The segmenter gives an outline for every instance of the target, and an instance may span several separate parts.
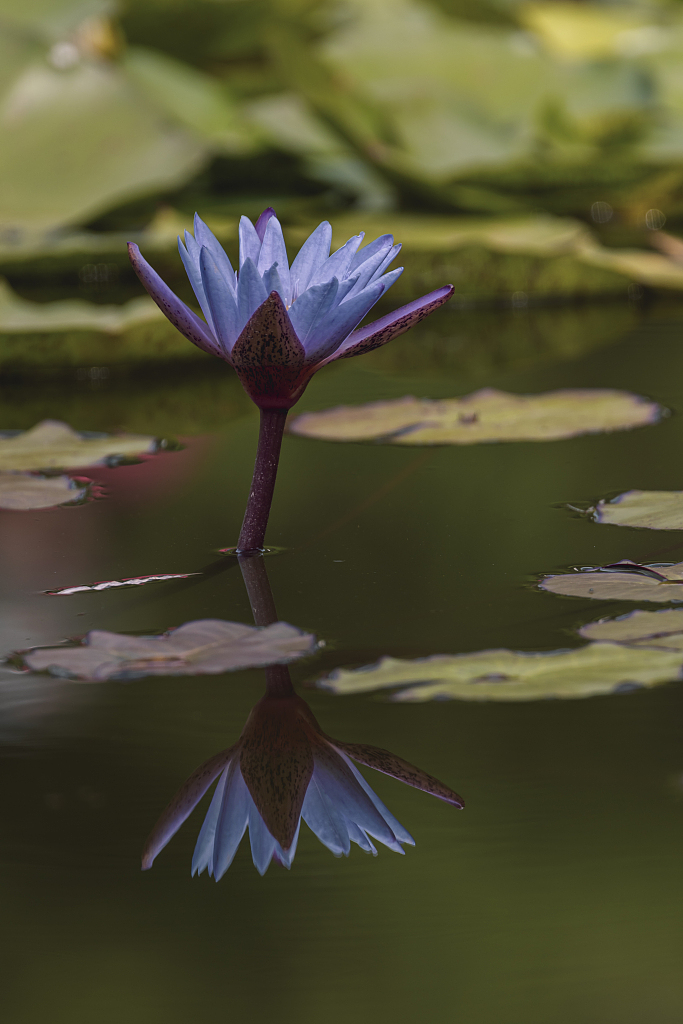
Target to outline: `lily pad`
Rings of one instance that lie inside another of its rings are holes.
[[[28,430],[12,436],[0,436],[0,471],[11,472],[92,466],[104,463],[116,457],[134,457],[155,451],[156,439],[146,435],[108,435],[93,437],[83,436],[66,424],[55,420],[45,420]]]
[[[163,315],[154,302],[147,297],[136,298],[122,305],[99,305],[79,299],[62,300],[54,302],[38,303],[25,300],[16,295],[4,280],[0,279],[0,334],[73,331],[80,330],[119,334],[137,325],[163,320]]]
[[[314,636],[284,622],[277,622],[262,628],[221,620],[208,619],[190,622],[155,637],[137,637],[103,631],[92,631],[86,635],[83,645],[35,649],[22,656],[27,667],[36,671],[46,671],[53,675],[94,682],[151,676],[214,674],[276,663],[286,663],[313,652],[316,646]]]
[[[0,473],[0,509],[16,511],[52,508],[63,504],[82,500],[88,489],[67,476],[43,477],[26,473]]]
[[[139,586],[155,582],[165,582],[179,579],[183,579],[202,574],[194,572],[192,573],[177,573],[157,574],[128,578],[120,580],[101,581],[88,585],[79,585],[60,588],[44,592],[50,596],[68,596],[79,593],[92,592],[99,592],[107,590]],[[0,486],[2,478],[0,476]]]
[[[657,422],[664,411],[655,403],[628,392],[606,389],[568,389],[534,395],[517,395],[486,388],[462,398],[435,400],[406,397],[396,400],[356,406],[342,406],[319,412],[303,413],[288,426],[290,431],[301,436],[338,441],[382,440],[391,444],[418,445],[468,444],[502,441],[556,440],[585,434],[627,429]]]
[[[683,562],[668,566],[643,566],[625,561],[595,570],[544,576],[538,588],[562,595],[603,600],[629,600],[662,603],[683,602]]]
[[[681,652],[628,648],[620,644],[599,642],[573,650],[544,653],[529,653],[502,649],[455,655],[442,655],[414,660],[384,658],[375,665],[351,671],[340,669],[317,683],[319,687],[337,694],[363,693],[386,688],[410,686],[393,695],[393,700],[417,702],[448,699],[509,701],[554,698],[570,699],[619,692],[636,686],[649,687],[680,678],[683,656]]]
[[[578,631],[581,636],[592,641],[604,641],[627,644],[630,646],[663,648],[668,650],[683,651],[683,609],[668,609],[657,611],[638,610],[616,618],[599,620],[582,626]]]
[[[596,522],[622,526],[660,530],[683,530],[683,491],[652,491],[630,490],[609,501],[600,500],[592,511],[592,517]]]

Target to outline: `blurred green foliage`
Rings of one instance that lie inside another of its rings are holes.
[[[0,243],[17,245],[56,230],[89,223],[100,229],[143,227],[163,200],[185,211],[198,204],[228,214],[243,206],[277,201],[284,219],[305,220],[329,208],[403,209],[496,214],[542,210],[588,217],[595,201],[608,204],[623,224],[642,225],[646,212],[654,207],[674,221],[683,215],[683,14],[679,3],[573,3],[548,0],[200,0],[0,0]]]

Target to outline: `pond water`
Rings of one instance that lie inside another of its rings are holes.
[[[376,1020],[484,1024],[679,1024],[683,1010],[683,871],[683,683],[595,699],[520,703],[390,703],[384,694],[339,697],[309,685],[336,666],[366,665],[385,655],[416,657],[500,647],[535,651],[578,646],[577,625],[631,606],[559,597],[534,588],[535,574],[629,558],[639,562],[683,559],[683,534],[599,526],[565,508],[634,488],[683,488],[683,308],[674,304],[651,309],[618,304],[584,308],[477,312],[450,307],[379,353],[335,364],[315,377],[298,409],[406,396],[452,397],[486,385],[523,393],[570,386],[621,387],[654,397],[675,413],[654,427],[556,442],[411,449],[286,438],[267,540],[283,550],[268,557],[267,566],[279,616],[326,641],[318,655],[292,664],[292,677],[326,732],[338,739],[388,748],[442,780],[466,798],[463,812],[375,772],[365,772],[377,792],[417,841],[402,858],[383,848],[375,859],[353,846],[349,858],[336,859],[304,828],[291,872],[273,864],[263,878],[254,870],[246,838],[221,882],[189,874],[203,803],[146,873],[140,871],[140,850],[159,813],[194,767],[236,740],[263,687],[263,670],[88,685],[3,669],[0,675],[3,827],[0,835],[5,1019],[16,1024],[135,1024],[213,1019],[337,1024],[359,1015]],[[252,622],[244,585],[235,561],[216,552],[236,542],[253,463],[259,418],[226,366],[211,361],[190,370],[4,383],[2,428],[25,428],[49,416],[83,430],[133,430],[181,437],[186,446],[137,465],[81,471],[102,487],[105,498],[44,512],[0,512],[2,647],[6,652],[103,629],[151,634],[200,617]],[[43,590],[143,574],[199,572],[198,577],[126,590],[48,598]]]

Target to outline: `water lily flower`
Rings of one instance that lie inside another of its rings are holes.
[[[281,226],[271,207],[262,212],[255,225],[243,216],[239,226],[239,266],[236,271],[221,245],[200,217],[195,214],[194,235],[186,231],[184,241],[178,238],[180,255],[205,321],[180,300],[143,258],[134,242],[128,245],[131,262],[141,282],[167,318],[191,343],[231,364],[248,394],[261,410],[261,429],[252,491],[237,549],[241,552],[262,549],[287,412],[300,398],[314,373],[332,361],[367,353],[404,333],[450,298],[454,289],[448,284],[359,329],[360,322],[400,275],[403,268],[388,270],[401,248],[388,233],[362,247],[363,233],[356,235],[330,255],[332,228],[328,222],[321,223],[305,242],[290,267]]]
[[[414,845],[414,840],[373,791],[353,762],[358,762],[433,795],[459,809],[465,805],[460,797],[439,781],[395,755],[375,747],[343,743],[324,735],[305,701],[296,695],[274,696],[267,694],[253,709],[238,743],[207,761],[193,773],[160,818],[143,849],[142,870],[150,868],[156,856],[176,832],[217,778],[217,785],[197,841],[192,864],[192,874],[207,870],[217,881],[227,870],[248,827],[254,865],[262,876],[273,859],[289,869],[295,855],[302,819],[335,856],[348,855],[352,841],[367,853],[377,854],[373,838],[397,853],[404,853],[403,844]]]

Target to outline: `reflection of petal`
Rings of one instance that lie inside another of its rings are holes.
[[[359,784],[370,798],[376,808],[384,820],[391,829],[399,842],[415,846],[414,839],[386,807],[355,766],[347,757],[345,760]]]
[[[253,803],[241,774],[237,758],[231,764],[217,822],[213,850],[213,873],[216,880],[220,879],[231,864],[248,824]]]
[[[368,745],[343,743],[333,739],[332,744],[345,755],[364,765],[432,795],[458,808],[464,807],[464,801],[457,793],[419,768],[388,751]]]
[[[142,864],[143,870],[150,868],[156,856],[165,846],[194,809],[231,757],[237,748],[234,746],[219,753],[196,769],[170,803],[159,819],[148,839],[143,852]]]
[[[350,840],[356,843],[365,851],[377,856],[377,849],[368,837],[365,832],[352,822],[347,819],[347,827]]]
[[[338,810],[334,802],[327,795],[320,775],[315,769],[306,793],[301,816],[317,837],[335,856],[348,855],[350,848],[349,833],[345,818]]]
[[[249,812],[249,835],[253,862],[260,875],[264,875],[278,846],[277,840],[270,833],[252,800]]]

